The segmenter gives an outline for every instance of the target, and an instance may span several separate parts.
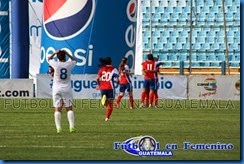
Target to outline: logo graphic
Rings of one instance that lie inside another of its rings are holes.
[[[128,19],[132,22],[136,22],[137,18],[137,4],[136,0],[132,0],[128,3],[127,8],[127,13]]]
[[[173,155],[172,151],[168,150],[160,150],[160,146],[159,142],[155,142],[157,141],[152,137],[150,136],[137,136],[139,137],[134,137],[127,140],[121,143],[119,142],[114,142],[114,149],[116,150],[121,149],[125,151],[127,153],[131,155],[138,156],[171,156]]]
[[[239,91],[240,91],[240,80],[238,80],[235,84],[235,88]]]
[[[200,92],[199,97],[204,97],[209,96],[215,94],[216,94],[217,90],[217,82],[215,78],[207,78],[203,81],[205,82],[199,83],[197,83],[197,87],[198,86],[204,87],[204,89],[209,92],[206,93],[201,93]]]
[[[216,79],[212,78],[209,78],[205,79],[204,83],[208,85],[204,85],[204,88],[208,91],[216,91],[217,90]]]
[[[72,38],[76,36],[86,29],[93,17],[95,9],[95,0],[84,0],[80,1],[66,0],[45,0],[44,3],[44,10],[43,23],[44,29],[48,36],[53,39],[58,40],[64,40]]]

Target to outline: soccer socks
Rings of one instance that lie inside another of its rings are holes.
[[[120,102],[123,96],[121,95],[119,95],[116,101],[117,104],[120,104]]]
[[[110,102],[107,108],[106,119],[109,119],[112,113],[113,109],[113,104],[111,103]]]
[[[150,92],[149,97],[149,104],[152,105],[153,103],[154,97],[154,93],[152,92]]]
[[[134,108],[134,103],[133,105],[134,99],[133,101],[133,96],[129,96],[130,106],[132,108]]]
[[[59,111],[55,111],[54,114],[55,123],[57,131],[60,130],[61,130],[61,113]]]
[[[154,95],[155,106],[158,106],[158,94],[156,92]]]
[[[67,113],[68,122],[69,122],[70,129],[74,129],[74,114],[73,110],[69,110]]]
[[[145,103],[144,102],[146,96],[146,92],[144,90],[141,95],[141,103]]]

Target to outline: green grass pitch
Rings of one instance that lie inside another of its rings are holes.
[[[240,160],[241,157],[240,152],[241,146],[240,135],[241,129],[240,122],[241,118],[240,111],[240,101],[230,101],[208,100],[203,101],[197,100],[160,100],[160,109],[148,108],[131,110],[127,108],[128,102],[124,99],[119,109],[114,109],[110,122],[104,122],[106,109],[101,106],[98,100],[75,100],[74,105],[76,127],[77,133],[69,133],[66,111],[62,111],[62,134],[56,134],[54,122],[52,103],[51,99],[0,99],[0,159],[5,160]],[[170,157],[138,157],[131,155],[120,149],[114,150],[114,142],[122,142],[132,137],[140,136],[149,135],[155,138],[160,144],[160,149],[165,149],[165,145],[170,144],[176,144],[178,149],[172,150],[174,156]],[[198,143],[219,143],[233,144],[234,148],[230,150],[183,150],[183,142]],[[139,101],[135,101],[137,107]]]

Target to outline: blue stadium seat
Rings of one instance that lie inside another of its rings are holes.
[[[167,50],[172,50],[172,44],[171,43],[167,43],[164,45],[164,49]]]
[[[168,6],[168,0],[161,0],[160,5],[160,6],[164,6],[164,7]]]
[[[191,60],[193,61],[197,61],[197,54],[196,53],[192,53],[191,56]],[[190,56],[189,57],[190,59]]]
[[[159,56],[159,60],[161,60],[165,61],[169,60],[168,53],[161,53]]]
[[[180,14],[178,13],[182,13],[182,7],[175,7],[174,9],[173,7],[174,13]]]
[[[178,37],[179,35],[178,31],[174,31],[170,32],[170,37]]]
[[[213,6],[214,6],[213,0],[205,0],[206,4],[206,6],[212,7]]]
[[[223,54],[217,54],[216,59],[218,61],[225,61],[225,55]]]
[[[232,6],[232,0],[224,0],[225,2],[225,6]]]
[[[179,53],[178,57],[179,61],[184,61],[188,60],[188,53]]]
[[[190,6],[186,6],[184,7],[183,8],[183,13],[190,13],[191,9],[190,11]]]
[[[238,6],[228,6],[229,11],[227,12],[233,13],[237,13],[238,12],[237,7]]]
[[[186,42],[186,37],[179,37],[178,42],[178,43],[185,44]]]
[[[212,53],[207,55],[208,56],[208,60],[211,61],[216,61],[216,57],[215,54]]]
[[[240,61],[240,53],[236,54],[235,55],[236,61]]]
[[[206,54],[204,53],[199,53],[197,54],[198,58],[198,61],[206,61],[207,59]]]
[[[172,65],[171,66],[171,61],[162,61],[164,62],[163,67],[171,67]]]
[[[219,43],[214,43],[211,45],[211,49],[214,50],[219,50]]]
[[[170,36],[170,32],[167,30],[163,31],[162,32],[162,36],[165,37],[169,37]]]
[[[196,6],[204,6],[204,0],[197,0],[197,1],[196,4],[197,2]]]
[[[203,36],[198,36],[197,39],[197,43],[205,43],[205,37]]]
[[[150,7],[150,0],[142,0],[144,1],[140,1],[142,2],[141,5],[146,7]]]
[[[163,36],[161,38],[160,36],[159,42],[164,44],[168,42],[167,39],[167,37]]]
[[[169,60],[173,61],[177,61],[178,59],[178,57],[176,53],[170,53],[169,56]]]
[[[166,7],[165,10],[165,14],[168,14],[173,13],[173,7]]]
[[[189,42],[185,44],[183,44],[183,49],[185,50],[189,50],[190,48],[190,43]]]
[[[174,49],[178,50],[182,50],[182,44],[180,43],[176,43],[174,47]]]
[[[172,63],[172,67],[179,67],[179,61],[173,61]]]
[[[200,50],[201,48],[201,44],[199,43],[194,43],[192,48],[195,50]]]
[[[211,50],[210,49],[210,44],[208,43],[203,43],[201,49],[207,51]]]
[[[209,35],[206,39],[206,43],[212,44],[215,43],[215,36],[213,35]]]
[[[202,7],[201,8],[201,12],[207,14],[205,13],[209,13],[209,6],[204,6]]]
[[[230,45],[229,48],[231,50],[233,50],[240,51],[240,47],[238,43],[234,43]]]
[[[211,67],[220,67],[220,62],[218,61],[211,61],[210,64]]]
[[[240,62],[238,61],[231,61],[230,64],[231,67],[240,67]]]
[[[164,49],[163,45],[164,44],[159,42],[155,45],[155,49],[159,50],[163,50]]]
[[[145,43],[149,43],[149,38],[145,37],[142,37],[142,42]]]
[[[176,43],[176,37],[169,37],[169,43],[174,44]]]
[[[236,36],[235,39],[235,43],[241,44],[240,43],[240,36]]]
[[[222,6],[222,0],[216,0],[215,2],[215,6]]]
[[[234,55],[229,53],[228,56],[228,60],[231,61],[236,61],[236,59]]]
[[[160,6],[157,8],[157,12],[160,13],[164,13],[164,7]]]
[[[191,62],[192,66],[193,67],[200,67],[200,65],[199,61],[193,61]]]

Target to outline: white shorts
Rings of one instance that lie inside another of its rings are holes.
[[[73,99],[72,90],[53,90],[53,106],[56,107],[69,107],[73,105]]]

